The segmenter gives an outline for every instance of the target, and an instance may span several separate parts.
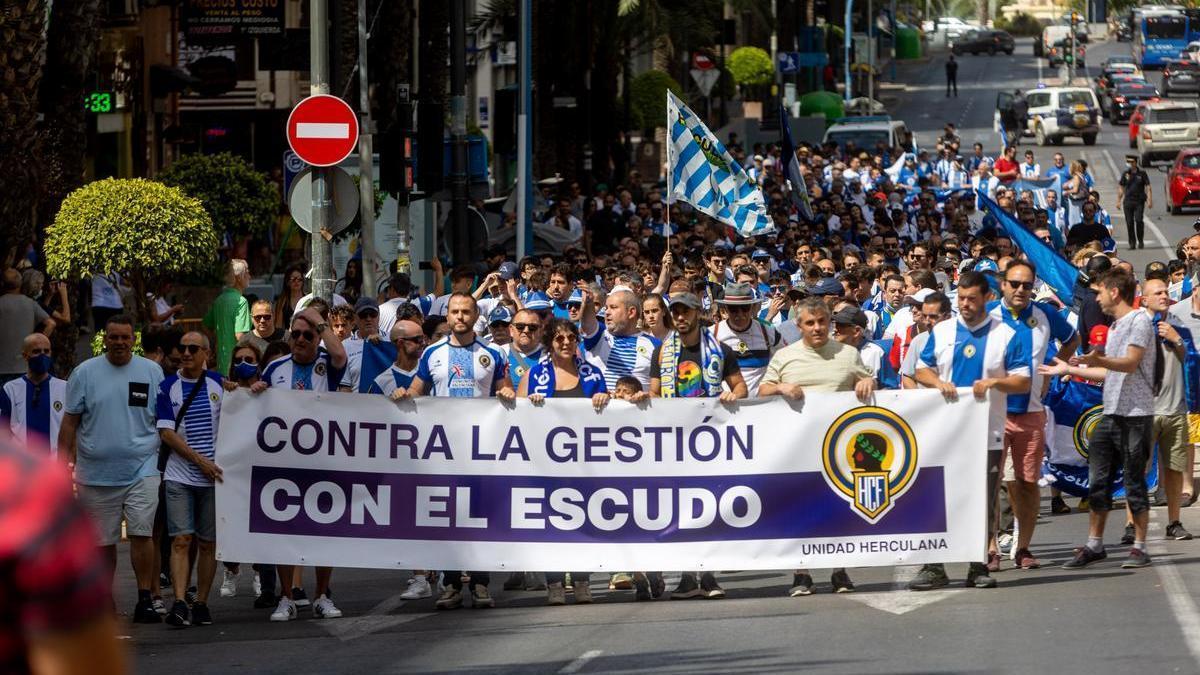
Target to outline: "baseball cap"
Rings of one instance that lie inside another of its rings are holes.
[[[850,325],[856,325],[861,328],[866,329],[868,325],[868,319],[866,315],[860,308],[852,306],[846,306],[834,313],[832,317],[833,324]]]
[[[838,295],[843,295],[845,291],[842,283],[833,278],[827,277],[808,289],[809,293],[815,296]]]
[[[1144,275],[1145,279],[1157,278],[1163,280],[1169,279],[1169,277],[1167,265],[1160,261],[1152,261],[1146,266]]]
[[[769,259],[773,257],[767,250],[760,248],[754,250],[751,256],[751,259]]]
[[[549,298],[545,293],[538,291],[527,293],[523,301],[525,309],[536,311],[552,310],[553,305]]]
[[[515,262],[507,261],[500,265],[498,269],[499,275],[502,280],[510,280],[516,278],[518,271],[518,267]]]
[[[681,305],[698,310],[702,309],[702,304],[700,299],[695,293],[689,292],[683,292],[670,295],[668,302],[669,306]]]
[[[488,316],[488,324],[501,323],[511,323],[513,319],[513,314],[505,305],[498,305]]]
[[[999,268],[997,263],[989,258],[981,258],[974,264],[974,270],[980,272],[999,272]]]
[[[354,306],[355,315],[363,311],[369,309],[374,310],[378,313],[379,305],[373,298],[367,297],[360,297],[356,302]]]
[[[1103,253],[1114,253],[1117,247],[1115,240],[1111,237],[1106,237],[1102,239],[1100,241]]]
[[[934,293],[935,289],[922,288],[914,293],[905,297],[906,302],[913,304],[920,304],[924,302],[928,296]]]
[[[577,288],[572,291],[566,303],[567,305],[574,304],[583,304],[584,298],[582,291]]]

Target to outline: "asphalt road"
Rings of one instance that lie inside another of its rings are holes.
[[[1165,509],[1154,509],[1150,544],[1155,565],[1134,571],[1119,568],[1125,549],[1111,545],[1120,537],[1121,517],[1114,514],[1108,529],[1110,560],[1078,573],[1057,568],[1086,537],[1086,515],[1042,516],[1032,550],[1047,566],[1035,571],[1012,570],[1006,561],[996,590],[967,590],[958,583],[945,590],[915,594],[901,589],[915,568],[851,570],[858,592],[836,596],[829,592],[827,570],[817,571],[818,593],[807,598],[786,598],[791,571],[722,574],[728,599],[634,603],[631,592],[607,592],[601,575],[595,575],[597,605],[546,608],[541,592],[501,592],[496,581],[497,608],[436,613],[430,600],[404,602],[398,599],[406,575],[365,570],[338,570],[332,583],[345,618],[321,621],[302,611],[300,620],[284,624],[268,623],[269,610],[252,610],[248,578],[238,598],[211,600],[216,625],[177,630],[162,625],[125,628],[140,673],[406,673],[657,672],[1010,673],[1200,672],[1200,542],[1162,542]],[[999,143],[990,126],[996,90],[1033,87],[1040,73],[1026,40],[1014,56],[961,58],[959,98],[945,99],[941,59],[900,70],[910,85],[894,113],[931,142],[945,120],[957,122],[965,143],[981,140],[993,154]],[[1103,195],[1115,195],[1115,168],[1121,160],[1125,128],[1105,125],[1100,144],[1085,148],[1075,139],[1060,148],[1070,159],[1081,154],[1089,161]],[[1135,266],[1166,256],[1196,216],[1170,217],[1158,201],[1152,212],[1146,250],[1133,252]],[[118,579],[119,605],[126,612],[132,605],[132,573],[123,567]],[[1200,508],[1184,509],[1184,525],[1200,534]],[[1126,45],[1093,45],[1092,62]],[[949,566],[956,583],[965,575],[965,565]],[[1048,162],[1053,149],[1036,149],[1039,161]]]

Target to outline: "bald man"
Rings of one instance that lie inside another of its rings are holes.
[[[53,363],[50,340],[43,333],[34,333],[25,337],[22,344],[21,355],[27,365],[26,373],[0,387],[0,435],[10,435],[17,443],[53,457],[57,457],[57,439],[65,408],[66,390],[66,381],[52,376],[50,370]]]
[[[20,378],[26,367],[22,354],[23,342],[28,333],[39,331],[48,336],[52,333],[56,325],[53,319],[33,300],[21,293],[21,273],[15,269],[9,268],[3,272],[3,293],[0,297],[0,315],[4,320],[0,322],[0,384]]]
[[[375,379],[368,389],[368,393],[382,394],[390,397],[394,400],[399,400],[405,397],[416,374],[419,360],[427,342],[420,325],[410,320],[403,320],[395,323],[389,332],[389,338],[398,350],[395,362]]]

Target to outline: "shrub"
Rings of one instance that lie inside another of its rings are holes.
[[[233,235],[259,234],[265,232],[275,223],[279,205],[279,196],[267,175],[254,169],[249,163],[239,156],[227,152],[213,155],[197,154],[186,155],[168,167],[158,178],[163,184],[178,187],[187,195],[199,199],[210,216],[218,232],[227,232]]]
[[[682,98],[683,94],[682,88],[671,76],[664,72],[651,70],[640,74],[633,78],[630,84],[631,106],[631,113],[633,128],[646,130],[665,127],[667,114],[666,103],[666,93],[668,89]]]
[[[774,65],[768,53],[761,48],[753,47],[740,47],[732,52],[727,60],[728,69],[735,83],[740,86],[758,86],[770,84],[774,78]]]

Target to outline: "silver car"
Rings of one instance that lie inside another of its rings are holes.
[[[1163,158],[1173,159],[1181,148],[1197,146],[1200,142],[1200,106],[1196,102],[1172,101],[1159,101],[1147,104],[1144,118],[1138,129],[1137,148],[1143,166],[1148,166],[1154,159]]]

